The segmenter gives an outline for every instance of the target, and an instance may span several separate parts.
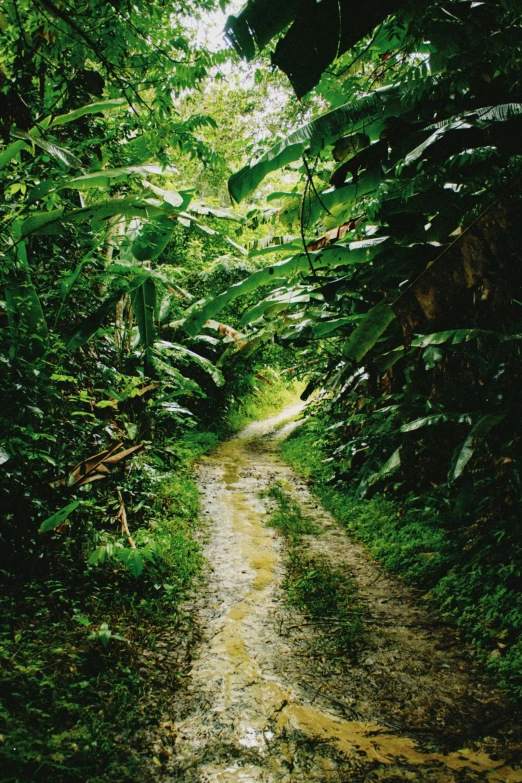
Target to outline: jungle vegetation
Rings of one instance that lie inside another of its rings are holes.
[[[0,287],[0,487],[2,700],[0,711],[3,780],[139,780],[139,762],[127,751],[127,741],[155,712],[143,700],[152,682],[136,651],[168,625],[188,629],[179,608],[202,567],[196,542],[197,496],[191,467],[195,458],[257,411],[241,403],[255,392],[264,405],[283,400],[291,380],[305,382],[304,398],[315,396],[309,419],[283,447],[287,459],[312,478],[321,497],[385,565],[422,587],[463,631],[515,700],[522,698],[521,489],[520,384],[522,380],[521,176],[522,172],[522,18],[517,0],[368,1],[363,18],[348,0],[252,0],[226,20],[228,46],[211,46],[200,32],[219,9],[225,22],[227,2],[186,0],[182,3],[30,0],[4,0],[0,5]]]

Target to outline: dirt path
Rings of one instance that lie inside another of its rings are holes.
[[[489,687],[461,656],[456,636],[436,622],[416,595],[369,560],[360,546],[351,542],[309,492],[305,485],[278,456],[277,441],[289,428],[276,429],[300,408],[296,406],[269,420],[251,425],[203,460],[198,470],[203,513],[210,524],[206,555],[212,567],[207,594],[201,602],[200,621],[206,635],[191,671],[183,713],[173,728],[171,753],[163,779],[183,783],[345,783],[418,781],[436,783],[475,781],[522,782],[517,734],[502,694]],[[275,481],[282,481],[302,507],[321,526],[321,535],[306,537],[305,544],[326,554],[338,567],[341,563],[356,581],[365,610],[368,645],[357,663],[324,659],[313,640],[317,632],[294,611],[285,608],[282,590],[284,545],[276,531],[265,526],[267,505],[258,495]]]

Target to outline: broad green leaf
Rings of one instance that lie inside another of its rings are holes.
[[[151,277],[147,277],[140,286],[136,288],[131,296],[131,300],[138,327],[140,338],[140,342],[144,350],[145,364],[145,373],[150,376],[152,368],[152,350],[154,346],[155,334],[154,314],[156,303],[156,291],[154,281]]]
[[[343,355],[348,359],[359,363],[372,347],[373,347],[395,317],[395,315],[391,307],[388,303],[383,301],[368,311],[349,339],[343,350]]]
[[[278,280],[289,278],[300,272],[310,272],[310,262],[318,269],[346,264],[364,263],[370,260],[383,243],[387,241],[387,237],[350,243],[346,245],[337,244],[315,253],[303,254],[284,260],[253,273],[249,278],[234,285],[200,308],[189,314],[184,323],[184,328],[191,336],[195,336],[201,329],[206,321],[212,318],[228,303],[238,297],[251,292],[264,285],[269,285]]]
[[[22,236],[26,237],[32,234],[45,233],[60,233],[60,221],[65,211],[62,207],[45,212],[35,212],[29,217],[25,219],[21,227]]]
[[[300,159],[307,148],[310,155],[315,155],[326,146],[338,139],[341,135],[361,129],[371,137],[377,137],[382,127],[382,123],[376,123],[374,130],[371,125],[372,121],[381,120],[400,109],[400,83],[376,90],[372,93],[342,106],[305,125],[274,146],[257,161],[253,164],[245,167],[233,175],[229,180],[229,189],[231,197],[238,203],[254,191],[264,178],[271,172]]]
[[[71,503],[43,521],[39,529],[40,532],[47,532],[56,528],[61,523],[66,520],[71,513],[79,506],[80,500],[76,500]]]
[[[375,359],[375,363],[380,372],[384,372],[391,367],[405,355],[405,349],[401,347],[398,347],[380,356]]]
[[[56,158],[69,167],[74,168],[81,168],[81,161],[72,153],[66,148],[48,141],[35,133],[33,134],[17,129],[12,129],[11,133],[14,137],[22,139],[36,145],[52,156]]]
[[[107,297],[91,315],[86,318],[70,339],[66,346],[68,350],[73,350],[84,345],[90,339],[94,336],[111,310],[113,310],[124,294],[131,292],[141,285],[149,276],[145,274],[136,278]]]
[[[140,166],[130,166],[111,169],[103,169],[70,179],[60,185],[58,189],[69,188],[67,189],[87,190],[93,188],[104,187],[108,187],[112,184],[127,180],[131,175],[138,175],[153,174],[159,176],[166,175],[171,173],[171,169],[165,169],[157,165],[144,165]],[[182,198],[180,204],[184,202]],[[178,191],[172,191],[174,194]]]
[[[140,576],[143,571],[144,565],[143,557],[138,550],[134,548],[128,549],[121,549],[117,551],[118,560],[119,558],[128,569],[131,574],[136,578]]]
[[[144,261],[153,259],[159,256],[163,251],[167,245],[175,229],[175,222],[164,214],[150,220],[143,225],[131,246],[132,255],[139,261]]]
[[[191,202],[188,208],[188,212],[204,216],[210,215],[214,217],[236,221],[244,224],[247,220],[242,216],[230,209],[208,205],[200,202]]]
[[[63,224],[68,222],[101,221],[106,220],[117,215],[145,218],[156,216],[164,213],[160,203],[129,196],[124,198],[114,198],[99,202],[95,202],[91,205],[67,212],[63,209],[57,209],[46,212],[35,212],[22,222],[21,231],[22,235],[60,233],[63,229]]]
[[[460,118],[442,128],[439,128],[424,141],[404,157],[404,165],[408,165],[419,160],[428,148],[444,136],[445,132],[452,130],[466,130],[472,127],[469,123],[465,123]]]
[[[302,249],[302,240],[300,236],[290,235],[281,235],[279,236],[267,236],[249,243],[248,249],[249,257],[253,257],[281,251],[288,252],[294,252]]]
[[[423,352],[423,357],[425,364],[425,369],[429,370],[434,368],[436,364],[442,362],[444,358],[444,352],[438,346],[434,345],[429,345]]]
[[[41,182],[33,188],[30,191],[27,198],[27,204],[30,205],[43,198],[51,191],[55,189],[56,185],[55,180],[47,180]]]
[[[118,98],[101,101],[93,104],[90,104],[62,115],[59,115],[53,119],[50,124],[50,127],[58,126],[66,124],[87,115],[98,113],[105,111],[112,111],[127,105],[129,104],[125,98]]]
[[[270,316],[282,311],[287,310],[295,305],[310,301],[310,293],[297,292],[291,289],[288,289],[282,293],[278,293],[270,296],[258,303],[247,311],[241,318],[240,325],[245,326],[256,321],[264,315]]]
[[[4,168],[17,154],[24,149],[31,149],[23,140],[19,140],[7,146],[0,154],[0,170]]]
[[[363,173],[356,183],[350,183],[339,188],[324,191],[317,196],[314,192],[307,204],[307,222],[310,227],[319,219],[328,228],[334,228],[349,220],[353,213],[353,205],[359,201],[362,197],[377,189],[382,179],[380,171],[372,171]],[[300,200],[280,211],[280,219],[287,225],[291,225],[300,221],[301,207]]]
[[[225,29],[226,36],[240,55],[250,60],[255,56],[256,50],[261,51],[270,41],[274,37],[290,24],[294,17],[299,0],[286,0],[286,2],[279,2],[269,5],[263,4],[263,13],[252,0],[244,6],[237,17],[232,15],[227,18]]]
[[[445,414],[434,414],[419,418],[400,427],[400,431],[404,433],[418,430],[426,426],[431,426],[449,423],[455,424],[466,423],[470,423],[470,418],[469,414]]]
[[[453,463],[448,476],[448,480],[451,485],[463,472],[466,466],[472,457],[475,450],[474,441],[483,438],[488,432],[505,418],[506,413],[489,413],[481,417],[472,428],[468,436],[461,447],[456,450]]]
[[[144,179],[142,185],[175,209],[185,210],[189,205],[192,197],[192,193],[188,191],[181,192],[173,189],[165,189],[157,186]]]
[[[170,365],[169,363],[158,358],[157,351],[153,361],[159,372],[161,369],[162,377],[166,376],[175,383],[179,390],[179,394],[187,394],[192,395],[196,394],[203,397],[205,396],[201,388],[197,382],[192,379],[185,377],[177,368]],[[174,385],[167,381],[168,386]]]
[[[366,485],[371,486],[384,477],[399,467],[401,463],[400,447],[395,450],[388,460],[382,465],[378,472],[370,476]]]
[[[185,346],[165,341],[156,341],[156,351],[160,354],[173,355],[180,354],[185,356],[196,363],[209,373],[217,386],[222,386],[224,383],[224,378],[220,370],[208,359],[192,351]]]
[[[348,316],[335,319],[322,321],[316,324],[312,329],[312,333],[314,337],[324,337],[340,329],[344,329],[344,327],[353,323],[361,320],[361,316]]]

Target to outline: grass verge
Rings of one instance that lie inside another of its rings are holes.
[[[146,742],[143,758],[136,753],[137,736],[158,724],[165,702],[177,691],[189,664],[191,645],[198,631],[182,609],[182,602],[191,590],[203,563],[195,536],[198,514],[198,493],[193,474],[192,460],[215,443],[215,435],[196,433],[174,445],[176,470],[163,473],[154,483],[151,499],[149,534],[161,543],[162,557],[147,564],[142,574],[136,579],[122,563],[110,558],[95,565],[86,565],[82,551],[77,552],[76,567],[58,567],[43,580],[2,572],[4,592],[0,602],[0,656],[3,665],[0,680],[0,780],[4,783],[114,783],[138,783],[150,779],[150,764],[161,766],[161,758],[146,758],[149,749]]]
[[[365,544],[372,555],[391,571],[401,576],[407,581],[423,588],[448,620],[460,628],[475,647],[477,655],[497,676],[511,698],[522,703],[522,595],[520,591],[520,579],[522,575],[522,543],[518,532],[505,530],[501,522],[481,529],[476,523],[472,528],[462,527],[454,517],[419,503],[419,499],[407,499],[402,505],[379,494],[368,500],[355,500],[349,493],[330,484],[331,470],[320,442],[322,424],[311,418],[281,444],[282,455],[312,486],[313,490],[323,504],[354,536]]]

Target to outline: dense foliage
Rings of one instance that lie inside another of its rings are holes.
[[[453,2],[400,7],[389,19],[383,13],[375,30],[325,71],[315,91],[331,109],[290,134],[230,178],[229,191],[236,203],[244,200],[273,172],[286,167],[300,172],[301,182],[269,198],[281,227],[276,237],[258,242],[253,253],[274,253],[276,261],[188,316],[185,329],[194,334],[236,296],[273,281],[272,292],[243,314],[241,351],[270,340],[299,350],[298,371],[309,381],[305,396],[321,388],[325,395],[310,446],[325,459],[321,482],[358,501],[382,494],[408,511],[404,521],[372,524],[364,540],[375,542],[375,551],[391,566],[389,546],[412,550],[395,568],[435,589],[447,610],[482,647],[519,692],[520,597],[521,435],[519,423],[522,277],[520,273],[521,81],[522,26],[517,2]],[[272,9],[273,16],[258,14],[262,4],[253,1],[228,26],[235,47],[250,58],[295,17],[295,23],[277,44],[273,60],[277,63],[307,13],[316,14],[307,4]],[[299,91],[290,57],[281,65]],[[330,8],[332,27],[343,25]],[[420,546],[414,544],[419,526],[423,529]],[[304,65],[304,81],[312,77]]]
[[[228,53],[213,54],[197,42],[196,21],[215,6],[212,2],[170,7],[164,4],[85,3],[81,8],[43,1],[3,3],[0,13],[0,108],[3,142],[0,152],[0,181],[3,193],[0,229],[0,538],[3,550],[0,652],[3,664],[0,722],[0,767],[9,780],[135,780],[144,774],[144,763],[129,755],[128,743],[161,710],[158,693],[174,693],[188,661],[191,626],[179,609],[200,569],[199,547],[194,540],[197,524],[197,497],[191,462],[216,442],[216,435],[248,416],[239,401],[260,383],[256,378],[263,366],[270,390],[279,388],[278,374],[264,368],[281,362],[281,349],[239,361],[226,386],[223,371],[215,366],[217,337],[187,338],[179,323],[189,304],[241,279],[254,269],[236,235],[245,218],[219,205],[233,153],[214,150],[216,121],[204,110],[204,94]],[[239,323],[231,311],[226,325],[214,321],[212,334],[232,338]],[[168,667],[161,665],[158,641],[173,648]],[[204,187],[204,173],[212,171],[211,188]]]
[[[306,397],[323,390],[311,423],[286,447],[288,457],[314,477],[326,501],[387,565],[429,589],[502,674],[512,693],[520,695],[521,445],[519,406],[521,375],[521,237],[522,23],[517,0],[370,3],[355,25],[345,2],[253,0],[226,24],[230,42],[255,65],[241,66],[232,50],[210,51],[198,29],[215,8],[214,0],[189,0],[181,4],[5,0],[0,9],[0,182],[3,192],[0,216],[0,534],[5,595],[14,597],[18,619],[6,597],[0,607],[5,622],[0,655],[8,662],[2,722],[13,730],[2,749],[14,780],[110,780],[122,759],[116,738],[129,702],[135,705],[145,691],[133,646],[156,623],[180,622],[177,609],[199,569],[199,553],[193,541],[196,509],[190,462],[220,435],[260,411],[268,395],[283,401],[281,377],[304,379]],[[107,692],[118,689],[108,713],[114,732],[96,717],[102,707],[90,694]],[[296,104],[283,76],[267,68],[266,49],[303,100]],[[79,735],[72,745],[55,732],[59,723]],[[43,738],[37,749],[31,745],[31,722]],[[123,773],[135,781],[139,773],[131,759]],[[66,656],[71,676],[58,680]],[[256,390],[254,409],[242,401]],[[111,759],[106,778],[100,759]]]

